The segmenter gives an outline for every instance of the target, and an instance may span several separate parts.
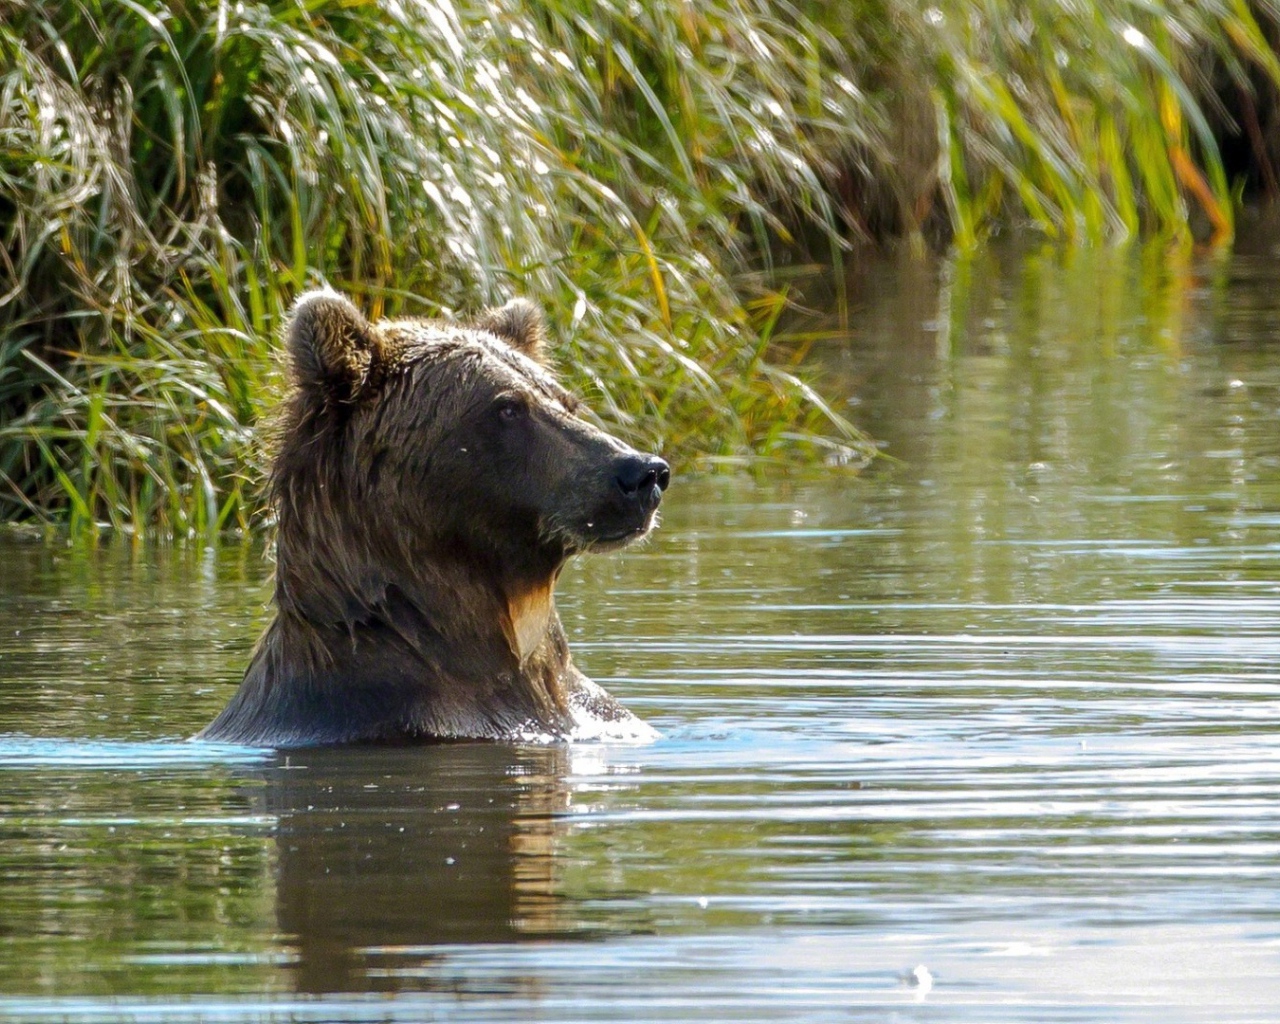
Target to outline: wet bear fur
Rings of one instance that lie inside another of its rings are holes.
[[[274,620],[258,643],[238,693],[198,738],[274,747],[473,738],[569,737],[584,730],[643,735],[646,727],[574,666],[554,601],[554,585],[566,561],[577,553],[619,548],[650,530],[669,472],[663,460],[636,452],[577,416],[578,404],[545,366],[543,320],[533,305],[518,299],[463,326],[412,318],[369,323],[348,299],[325,289],[298,300],[285,333],[292,388],[285,402],[269,490],[277,522]]]

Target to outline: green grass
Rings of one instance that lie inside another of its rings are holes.
[[[1064,241],[1104,243],[1144,232],[1229,237],[1234,196],[1216,141],[1237,127],[1212,99],[1231,83],[1275,105],[1274,11],[1268,4],[1143,2],[831,2],[794,6],[769,0],[602,2],[539,0],[238,3],[207,0],[0,0],[0,517],[182,532],[251,527],[263,457],[252,426],[279,388],[272,338],[293,296],[324,280],[350,293],[371,312],[454,316],[523,293],[547,308],[560,367],[611,428],[688,466],[808,458],[858,465],[870,449],[796,372],[804,344],[775,333],[787,299],[773,272],[780,263],[839,260],[842,247],[869,236],[944,237],[971,248],[997,227],[1022,224]]]

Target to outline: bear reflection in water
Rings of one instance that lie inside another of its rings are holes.
[[[277,914],[284,941],[296,947],[298,990],[306,992],[367,991],[452,986],[437,947],[443,944],[493,943],[591,933],[560,876],[571,791],[566,781],[572,750],[564,746],[516,747],[500,744],[466,744],[309,750],[280,757],[268,774],[266,801],[278,824]]]
[[[277,519],[276,616],[259,642],[238,693],[200,738],[271,747],[443,739],[650,739],[655,733],[575,667],[555,605],[553,589],[566,561],[578,553],[618,549],[649,533],[671,472],[663,459],[638,452],[583,419],[578,400],[561,386],[546,365],[542,315],[521,299],[462,324],[410,319],[368,322],[350,301],[328,290],[302,296],[285,331],[292,387],[283,407],[271,477],[271,502]]]

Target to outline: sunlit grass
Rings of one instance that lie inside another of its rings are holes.
[[[1110,242],[1143,231],[1229,237],[1233,200],[1213,134],[1230,120],[1205,102],[1222,80],[1280,80],[1265,34],[1246,4],[913,2],[845,3],[517,0],[304,4],[98,0],[0,3],[0,515],[186,532],[250,526],[263,453],[251,428],[278,386],[272,338],[294,294],[323,280],[349,292],[371,312],[453,316],[523,293],[547,308],[561,369],[614,431],[674,456],[678,466],[802,457],[858,464],[865,442],[796,373],[803,346],[774,336],[786,300],[768,273],[776,261],[840,258],[841,246],[866,235],[948,236],[967,248],[998,226],[1023,223],[1064,241]]]

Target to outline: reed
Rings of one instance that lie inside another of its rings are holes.
[[[945,236],[970,247],[999,226],[1025,223],[1062,240],[1103,242],[1148,229],[1186,238],[1198,217],[1206,235],[1229,236],[1234,195],[1216,141],[1236,126],[1214,101],[1227,81],[1252,91],[1264,116],[1280,74],[1268,36],[1276,20],[1270,5],[1141,3],[822,2],[799,6],[773,0],[525,0],[231,3],[217,0],[0,0],[0,516],[180,533],[248,527],[264,456],[252,425],[280,384],[271,340],[294,294],[323,280],[351,293],[371,312],[452,316],[523,293],[548,309],[560,366],[613,430],[688,465],[807,457],[860,465],[871,449],[796,367],[805,345],[776,332],[787,301],[778,265],[816,259],[838,264],[844,247],[868,235]]]

